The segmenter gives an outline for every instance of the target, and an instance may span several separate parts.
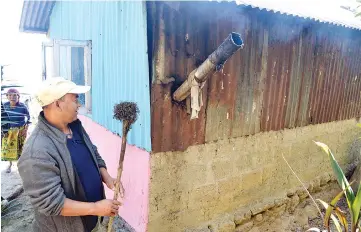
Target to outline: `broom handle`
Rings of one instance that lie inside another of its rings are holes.
[[[127,132],[128,124],[125,120],[123,123],[123,130],[122,143],[119,161],[117,175],[116,183],[115,187],[115,191],[114,195],[113,200],[117,200],[118,198],[120,187],[120,183],[123,167],[123,163],[125,154],[127,137]],[[110,217],[108,225],[108,232],[111,232],[114,218],[113,216],[111,217]]]

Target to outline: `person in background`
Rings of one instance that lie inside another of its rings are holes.
[[[30,116],[29,111],[25,104],[24,104],[19,101],[20,97],[20,93],[15,89],[12,88],[8,90],[6,95],[9,101],[3,104],[3,109],[7,115],[8,125],[6,130],[3,135],[2,139],[1,160],[9,161],[9,165],[6,170],[7,174],[11,172],[12,162],[18,160],[21,154],[24,143],[26,138],[28,127],[30,123]]]
[[[80,86],[63,78],[51,78],[44,82],[35,97],[43,109],[38,118],[38,122],[34,130],[26,141],[23,152],[18,163],[18,168],[25,192],[29,197],[35,213],[33,224],[33,232],[88,232],[96,230],[103,216],[117,216],[120,202],[116,200],[105,199],[103,183],[109,188],[114,190],[115,180],[108,172],[104,161],[77,117],[80,105],[78,96],[91,90],[89,86]],[[124,189],[121,187],[121,197]]]

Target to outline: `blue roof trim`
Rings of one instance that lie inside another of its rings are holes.
[[[35,1],[29,0],[24,0],[19,29],[21,32],[42,33],[47,33],[49,28],[49,24],[50,18],[51,13],[55,4],[55,1],[47,0],[42,1],[36,0]]]

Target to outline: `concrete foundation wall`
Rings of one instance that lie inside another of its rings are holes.
[[[332,172],[327,155],[313,143],[313,140],[323,142],[329,145],[341,165],[345,168],[361,153],[351,151],[360,132],[355,120],[340,121],[275,132],[260,133],[253,136],[230,139],[189,147],[185,152],[164,152],[151,155],[151,172],[148,232],[176,232],[198,227],[208,231],[207,226],[215,231],[234,231],[237,225],[242,223],[242,217],[250,217],[268,208],[275,207],[285,200],[292,200],[292,196],[298,191],[302,191],[299,183],[293,175],[282,158],[282,153],[304,183],[308,184],[309,189],[317,188],[330,180]],[[218,223],[219,219],[227,216],[230,220],[224,222]]]

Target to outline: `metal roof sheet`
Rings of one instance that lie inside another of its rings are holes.
[[[254,8],[258,8],[261,10],[265,10],[283,14],[301,17],[306,19],[310,19],[321,22],[328,23],[336,25],[354,29],[361,30],[361,17],[355,17],[356,8],[360,5],[356,0],[287,0],[232,0],[238,5],[243,5],[250,6]]]
[[[51,13],[55,3],[55,1],[46,0],[40,1],[39,0],[35,1],[28,0],[24,0],[19,29],[23,32],[42,33],[47,33],[49,26],[49,21]]]
[[[224,0],[230,2],[234,2],[238,5],[245,5],[260,9],[288,15],[296,16],[317,21],[336,25],[354,29],[361,30],[361,19],[355,17],[355,11],[358,5],[356,0],[275,0]],[[42,1],[36,0],[24,0],[23,8],[20,25],[20,31],[26,32],[47,33],[49,26],[49,21],[50,15],[56,1],[46,0]]]

